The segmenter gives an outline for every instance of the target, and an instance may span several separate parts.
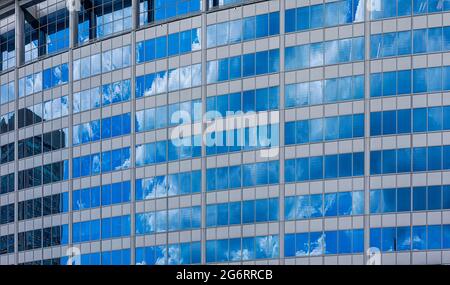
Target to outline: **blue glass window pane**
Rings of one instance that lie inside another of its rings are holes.
[[[412,249],[415,250],[425,250],[426,248],[427,243],[426,230],[426,226],[414,226],[412,229]]]
[[[426,210],[426,187],[414,187],[413,190],[413,211],[419,211]]]
[[[410,133],[411,131],[411,110],[409,109],[405,109],[407,110],[399,110],[397,111],[398,123],[398,130],[397,130],[399,134],[406,133]]]
[[[427,153],[426,148],[414,148],[413,151],[413,171],[424,171],[428,168],[426,168],[427,160]]]
[[[404,149],[398,149],[397,152],[397,172],[399,173],[406,172],[410,172],[411,168],[411,150],[408,148]]]
[[[435,210],[442,209],[441,201],[442,199],[442,187],[440,186],[429,186],[428,189],[428,210]]]
[[[295,20],[296,14],[296,9],[287,9],[285,13],[285,32],[287,33],[294,32],[296,29],[296,24]]]
[[[347,177],[352,175],[352,154],[340,154],[339,157],[339,177]]]
[[[427,130],[427,124],[426,126],[427,118],[427,109],[425,108],[418,108],[413,110],[413,131],[416,132],[423,132]]]
[[[409,211],[411,210],[411,189],[409,188],[399,188],[401,189],[397,189],[397,210],[398,212]]]

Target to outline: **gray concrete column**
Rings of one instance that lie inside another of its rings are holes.
[[[367,265],[368,257],[367,253],[370,247],[370,31],[371,33],[370,24],[370,11],[367,4],[367,0],[366,0],[364,25],[365,45],[365,55],[364,72],[365,76],[364,99],[364,129],[365,133],[364,138],[364,216],[363,220],[364,224],[364,244],[363,261]]]
[[[139,0],[132,0],[132,24],[133,30],[137,29],[139,26],[139,12],[140,14],[139,7]]]
[[[206,146],[203,140],[203,135],[206,128],[206,124],[204,123],[202,117],[202,137],[201,160],[201,264],[206,264],[206,197],[206,186],[207,188],[206,179]],[[204,12],[207,11],[207,0],[203,0],[202,3],[201,26],[201,58],[202,67],[201,65],[202,77],[201,99],[202,101],[202,115],[206,113],[207,85],[207,72],[206,68],[207,62],[207,43],[206,39],[207,33],[206,34],[207,22],[207,14]]]
[[[21,66],[24,62],[25,57],[24,46],[24,25],[25,23],[24,18],[24,14],[20,6],[19,1],[20,0],[16,0],[15,3],[15,42],[16,62],[16,66]]]
[[[69,24],[70,36],[70,40],[69,44],[70,48],[73,48],[77,46],[78,42],[78,28],[79,16],[78,11],[74,10],[75,11],[69,11]]]
[[[136,213],[136,166],[136,132],[132,132],[130,144],[131,165],[130,172],[131,180],[130,219],[130,261],[132,265],[136,265],[136,221],[135,217]],[[136,92],[135,94],[136,87],[135,83],[136,75],[136,30],[139,25],[139,0],[132,0],[132,20],[133,30],[131,33],[131,60],[132,64],[131,73],[131,91],[132,95],[131,114],[131,118],[134,118],[136,113]],[[131,129],[135,131],[135,120],[133,119],[131,122]]]

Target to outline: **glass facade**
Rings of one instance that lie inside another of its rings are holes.
[[[19,1],[18,10],[13,6],[0,19],[0,264],[54,265],[71,263],[84,265],[271,264],[366,264],[378,253],[382,264],[445,264],[450,262],[450,0],[327,0],[311,1],[277,0],[268,1],[224,0],[80,0],[68,6],[64,0]],[[74,258],[67,257],[73,249],[80,253]]]

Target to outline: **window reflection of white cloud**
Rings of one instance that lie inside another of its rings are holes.
[[[136,162],[136,166],[141,166],[145,165],[144,161],[145,157],[145,151],[144,153],[145,147],[144,145],[137,145],[135,149],[136,153],[135,154]]]
[[[73,76],[74,80],[76,80],[80,79],[80,60],[75,60],[73,63]]]
[[[216,61],[209,61],[207,65],[207,83],[212,83],[217,82],[218,78],[218,70],[217,66],[218,62]]]
[[[68,97],[66,96],[64,96],[60,98],[61,104],[61,116],[65,116],[68,115],[69,110],[68,101]]]
[[[168,225],[168,230],[170,231],[179,229],[179,210],[177,209],[171,209],[173,210],[168,210],[168,214],[167,212],[169,224]]]
[[[121,87],[121,83],[119,80],[118,82],[114,82],[113,85],[112,102],[117,102],[121,100],[121,94],[122,92]]]
[[[111,51],[107,51],[102,53],[102,68],[103,72],[106,72],[111,70]]]
[[[192,51],[200,50],[201,48],[201,29],[199,28],[194,30],[195,32],[196,33],[192,35],[192,43],[191,47]]]
[[[191,73],[192,83],[192,87],[199,86],[201,85],[202,72],[201,69],[201,64],[191,65]]]
[[[241,259],[241,250],[230,250],[230,261],[240,261]]]
[[[167,91],[168,77],[168,73],[164,71],[156,74],[156,76],[153,82],[154,85],[155,83],[155,87],[154,88],[152,84],[151,90],[151,94],[158,94],[163,93]],[[153,90],[156,90],[156,92],[153,92]]]
[[[155,183],[156,181],[155,188],[156,197],[163,197],[167,196],[167,187],[166,189],[167,181],[167,177],[165,176],[161,177],[157,177],[156,176]]]
[[[73,144],[76,145],[80,144],[80,126],[78,125],[73,127]]]
[[[179,80],[180,76],[180,69],[174,69],[169,71],[169,84],[168,82],[169,91],[174,91],[179,89],[179,84],[180,84]]]
[[[337,195],[325,195],[324,200],[324,213],[327,213],[329,209],[335,208],[336,207],[337,199]]]
[[[352,193],[352,214],[362,214],[364,211],[364,193],[361,191],[357,191]]]
[[[44,103],[44,120],[51,120],[52,112],[51,113],[52,109],[51,111],[52,102],[50,101],[48,101]]]
[[[158,211],[160,212],[156,212],[156,231],[159,232],[163,232],[167,231],[167,212],[165,211]]]
[[[253,259],[253,252],[251,250],[247,249],[243,249],[243,251],[242,249],[240,255],[242,258],[242,260],[248,260]]]
[[[154,189],[155,189],[154,185],[155,183],[154,178],[147,178],[149,179],[144,179],[141,181],[141,185],[143,193],[145,194],[144,199],[144,200],[153,198],[155,197],[155,193]]]
[[[285,216],[286,216],[286,220],[291,220],[295,219],[296,211],[297,210],[295,206],[291,206],[292,207],[286,207],[287,210]],[[293,204],[295,205],[295,203]]]
[[[308,240],[304,241],[306,242],[300,243],[297,241],[296,240],[297,245],[297,249],[295,253],[296,256],[308,256],[309,254],[309,247]]]
[[[35,72],[33,80],[34,82],[33,90],[34,92],[38,92],[42,91],[42,73],[40,72],[36,73]]]
[[[179,264],[180,260],[180,249],[178,245],[169,245],[168,248],[168,265],[172,265]]]
[[[123,160],[122,164],[115,169],[117,170],[121,170],[128,169],[130,167],[131,163],[130,159],[128,156],[127,158]]]
[[[143,232],[138,234],[151,233],[155,232],[155,217],[154,213],[141,213],[143,214],[139,214],[138,217],[139,220],[138,223],[143,226],[142,227]]]
[[[33,90],[34,86],[33,77],[31,76],[27,76],[26,79],[26,95],[30,95],[35,91]]]
[[[325,63],[328,64],[332,64],[338,62],[339,56],[339,48],[338,41],[329,41],[331,42],[326,42],[325,49]]]
[[[311,207],[309,204],[309,197],[305,196],[300,196],[296,199],[298,199],[297,204],[296,214],[296,218],[300,219],[303,218],[310,217],[311,213]]]
[[[273,236],[267,236],[265,237],[258,237],[256,240],[256,245],[257,249],[260,253],[259,257],[261,254],[263,258],[274,258],[278,257],[279,248],[278,239],[277,237]]]
[[[355,18],[355,22],[359,22],[364,21],[365,8],[364,1],[362,0],[357,0],[357,4],[353,4],[356,6]]]
[[[144,116],[144,112],[142,111],[138,112],[137,111],[135,117],[136,127],[135,125],[136,131],[140,131],[145,130]]]
[[[101,165],[100,160],[100,155],[94,155],[92,159],[92,173],[100,173],[100,169]]]
[[[166,246],[159,246],[156,253],[155,264],[158,265],[162,265],[166,264],[167,254],[167,250]]]
[[[422,237],[416,234],[415,233],[412,239],[412,243],[418,245],[418,246],[415,247],[421,248],[425,243],[424,239],[422,239]]]
[[[190,88],[191,86],[192,79],[191,66],[188,66],[180,68],[179,81],[180,79],[179,85],[179,89],[183,89]]]
[[[310,244],[310,248],[311,256],[313,256],[322,255],[325,244],[325,235],[322,233],[318,238],[317,240],[311,240]]]
[[[321,43],[317,44],[311,44],[310,53],[310,66],[314,67],[315,66],[319,66],[323,65],[323,44]]]
[[[80,93],[75,93],[73,96],[73,112],[76,113],[80,112],[81,102],[81,98]]]
[[[168,195],[170,196],[177,195],[179,192],[179,186],[180,186],[178,182],[178,176],[176,176],[170,175],[168,181]]]
[[[126,67],[124,66],[129,66],[131,62],[131,46],[127,46],[123,48],[123,66]]]

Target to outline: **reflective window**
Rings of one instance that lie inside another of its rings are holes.
[[[407,70],[394,72],[376,73],[371,74],[371,97],[389,96],[396,95],[405,95],[413,93],[436,92],[450,90],[450,67],[444,66],[446,67],[425,68],[412,70]]]
[[[231,225],[250,223],[265,222],[278,221],[279,203],[278,198],[273,198],[269,199],[249,200],[241,202],[234,202],[218,204],[208,204],[206,210],[206,223],[207,227],[211,227]]]
[[[346,230],[304,233],[286,234],[285,237],[285,257],[294,257],[315,256],[332,254],[359,253],[363,252],[364,248],[364,234],[363,229],[354,229],[350,230]]]
[[[249,90],[238,93],[227,94],[216,96],[211,96],[206,99],[206,111],[211,113],[207,113],[207,119],[219,118],[220,116],[225,117],[228,115],[232,115],[240,111],[245,112],[251,111],[256,112],[274,110],[278,109],[279,99],[279,86],[274,87],[264,88],[253,90]]]
[[[222,45],[238,43],[238,42],[250,40],[279,34],[279,12],[271,12],[273,13],[259,15],[222,23],[207,26],[207,47],[210,48]]]
[[[196,207],[179,208],[168,210],[157,211],[141,213],[136,213],[136,235],[155,234],[155,233],[175,231],[188,230],[196,229],[200,228],[201,214],[201,206],[194,206]]]
[[[168,264],[172,265],[177,264],[199,264],[201,261],[201,249],[200,242],[189,242],[191,243],[186,243],[163,245],[143,247],[137,247],[135,257],[135,265],[163,265]]]
[[[201,171],[193,171],[167,175],[165,176],[158,176],[150,178],[138,179],[136,181],[136,200],[145,200],[168,196],[192,194],[201,192]]]
[[[210,61],[207,64],[207,83],[215,83],[223,81],[238,79],[244,77],[255,76],[270,73],[279,72],[279,49],[274,49],[272,50],[264,51],[233,57]]]
[[[0,36],[0,71],[4,71],[13,67],[16,65],[15,48],[15,19],[14,15],[12,15],[3,19],[1,26],[0,24],[1,29]]]
[[[0,104],[4,104],[12,101],[15,100],[15,86],[14,81],[0,85]]]
[[[79,43],[84,43],[96,38],[100,38],[123,31],[128,30],[132,28],[132,13],[131,0],[111,0],[107,1],[97,0],[88,1],[82,2],[78,16],[79,17],[78,24],[79,31],[78,40]]]
[[[356,191],[354,192],[346,192],[332,193],[297,196],[289,196],[285,198],[285,219],[288,220],[305,219],[321,217],[346,216],[351,215],[359,215],[363,214],[364,204],[364,198],[363,191]]]
[[[23,232],[18,232],[18,252],[22,251],[43,248],[64,245],[68,244],[68,236],[69,232],[68,225],[66,224],[64,225],[56,226],[40,229]]]
[[[447,2],[447,0],[442,1],[436,0],[371,0],[370,6],[378,9],[371,9],[371,19],[376,20],[400,16],[407,16],[446,11],[450,10],[450,6]]]
[[[14,143],[7,143],[9,144],[2,145],[0,148],[0,164],[2,164],[10,162],[14,160],[15,152],[15,150]]]
[[[68,192],[63,192],[63,193],[46,196],[38,198],[21,201],[18,204],[18,221],[36,218],[40,217],[68,212],[69,206],[69,196]]]
[[[356,138],[364,136],[364,114],[357,114],[355,115],[350,115],[333,117],[329,117],[321,119],[287,122],[285,124],[285,145],[298,144],[302,144],[312,142],[328,141],[332,140],[343,139]]]
[[[188,30],[177,33],[170,34],[166,36],[147,40],[136,43],[136,63],[148,62],[169,56],[173,56],[198,50],[201,48],[201,28],[195,28],[197,29]]]
[[[436,146],[434,147],[424,147],[406,148],[387,150],[371,151],[370,155],[371,157],[371,175],[395,173],[414,172],[426,171],[445,170],[450,168],[450,160],[447,158],[450,154],[450,146]]]
[[[285,104],[286,108],[306,106],[317,104],[330,103],[351,100],[356,100],[364,98],[364,76],[358,75],[359,76],[337,78],[320,81],[307,82],[303,83],[291,84],[285,86]]]
[[[136,165],[137,167],[159,163],[168,161],[172,161],[195,157],[199,157],[201,154],[201,136],[192,136],[190,137],[185,137],[182,139],[177,138],[172,140],[165,141],[161,141],[139,145],[136,145]]]
[[[136,77],[136,98],[164,93],[194,87],[201,85],[201,64],[194,65],[181,67],[167,71],[163,71],[156,73],[149,74]]]
[[[14,234],[9,234],[11,235],[6,235],[0,236],[0,255],[14,253],[14,243],[15,245],[14,238]]]
[[[450,27],[439,27],[437,28],[421,29],[410,31],[405,31],[371,35],[371,59],[406,55],[424,53],[446,51],[450,49]]]
[[[256,127],[244,128],[235,128],[225,131],[215,131],[206,133],[206,155],[212,155],[243,150],[250,150],[270,148],[275,147],[279,145],[279,128],[278,124],[272,124],[268,125],[261,125]]]
[[[154,130],[160,128],[165,128],[169,126],[176,126],[180,124],[190,124],[194,122],[199,122],[202,105],[201,107],[201,100],[194,100],[192,101],[182,102],[159,107],[142,110],[136,112],[135,123],[136,132],[140,132]]]
[[[131,130],[131,122],[130,113],[125,113],[127,114],[117,115],[112,117],[104,118],[78,125],[73,126],[73,145],[77,145],[106,139],[124,135],[130,134]]]
[[[201,9],[201,0],[173,0],[169,1],[161,0],[139,0],[139,20],[140,26],[144,26],[144,25],[184,15],[200,11]]]
[[[9,193],[14,191],[15,180],[15,176],[14,173],[9,173],[11,174],[8,174],[0,176],[0,194],[4,194]]]
[[[59,0],[57,1],[46,1],[41,5],[34,5],[26,8],[26,13],[35,16],[25,17],[25,24],[24,29],[25,39],[25,63],[44,55],[53,53],[69,48],[69,11],[66,9],[65,0]]]
[[[279,182],[279,161],[272,161],[270,162],[264,162],[252,164],[245,164],[243,165],[218,168],[213,168],[207,169],[207,191],[212,191],[256,186],[261,185],[274,184]]]
[[[73,65],[73,76],[74,80],[78,80],[99,74],[112,71],[130,66],[131,62],[131,46],[130,45],[110,50],[105,51],[100,54],[96,54],[86,57],[80,59],[74,60]]]
[[[337,40],[296,46],[286,47],[285,50],[286,59],[285,64],[285,68],[287,71],[301,69],[325,65],[336,64],[355,61],[359,61],[364,59],[364,37],[358,37],[356,38],[343,39]]]
[[[446,118],[450,118],[450,106],[444,106],[442,107],[436,107],[412,109],[399,110],[379,112],[371,112],[371,136],[409,133],[414,132],[427,132],[447,130],[450,126],[450,124],[446,123]]]
[[[117,149],[89,155],[73,158],[72,163],[72,177],[75,178],[92,175],[97,175],[97,174],[126,169],[130,167],[130,147],[124,147],[126,148]]]
[[[207,254],[206,252],[206,263],[223,262],[231,262],[251,260],[279,258],[279,239],[278,235],[270,235],[268,236],[263,236],[240,238],[216,240],[208,240],[206,243]]]
[[[352,176],[359,176],[363,175],[364,161],[364,153],[349,153],[347,154],[329,155],[325,156],[311,157],[292,159],[287,159],[285,162],[285,180],[287,183],[322,179],[333,179]]]
[[[15,112],[9,112],[0,116],[0,134],[3,134],[14,130],[15,123]]]
[[[430,225],[426,226],[416,226],[381,228],[370,228],[370,246],[379,248],[383,252],[403,251],[420,250],[431,250],[448,248],[449,244],[448,243],[450,236],[449,225]]]
[[[19,171],[18,174],[18,189],[20,190],[32,187],[63,181],[68,179],[69,173],[68,164],[69,164],[67,160],[63,160],[65,161],[56,162]]]
[[[289,9],[286,10],[285,15],[285,26],[286,32],[290,32],[306,30],[352,23],[364,21],[364,1],[358,0],[345,0],[341,1],[338,1],[322,4]]]

